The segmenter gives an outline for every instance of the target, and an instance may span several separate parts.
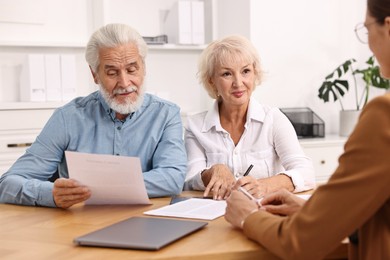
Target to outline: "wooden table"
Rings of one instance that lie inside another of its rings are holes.
[[[134,216],[143,216],[144,211],[160,207],[169,204],[171,198],[157,198],[152,200],[153,205],[144,206],[114,205],[89,206],[77,205],[66,210],[54,208],[35,207],[0,204],[0,259],[120,259],[124,258],[131,259],[192,259],[199,258],[203,260],[212,259],[265,259],[269,260],[278,259],[256,243],[246,238],[240,230],[235,229],[221,217],[212,221],[203,229],[184,238],[158,251],[148,251],[77,246],[73,244],[73,238]],[[333,253],[330,258],[346,258],[346,246],[344,245]],[[184,195],[199,195],[199,193],[188,193]]]

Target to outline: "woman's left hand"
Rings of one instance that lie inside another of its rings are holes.
[[[246,189],[252,196],[256,198],[260,198],[264,196],[267,192],[267,185],[266,181],[263,181],[266,179],[260,179],[258,180],[251,176],[248,176],[238,179],[232,189],[236,190],[240,187],[242,187]]]
[[[262,198],[265,194],[279,190],[283,188],[291,192],[294,190],[294,186],[291,180],[291,178],[283,174],[279,174],[268,178],[260,179],[256,179],[250,176],[243,177],[236,182],[232,189],[236,190],[240,187],[243,186],[250,194],[256,198]]]

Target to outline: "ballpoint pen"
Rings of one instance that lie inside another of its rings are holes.
[[[246,171],[243,176],[244,177],[248,175],[252,169],[253,167],[253,165],[251,164]]]
[[[256,202],[256,198],[253,197],[246,189],[241,186],[241,187],[238,188],[239,192],[240,191],[245,195],[251,200],[255,200]]]
[[[258,206],[261,207],[261,201],[263,198],[264,197],[259,197],[261,198],[257,199],[250,194],[246,189],[241,186],[241,187],[238,188],[238,190],[248,197],[251,200],[255,201]]]

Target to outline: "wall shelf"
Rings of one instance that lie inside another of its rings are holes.
[[[35,47],[56,48],[84,48],[86,45],[86,43],[80,42],[33,42],[13,41],[0,41],[0,47]]]
[[[207,46],[205,45],[179,45],[171,44],[153,45],[149,44],[148,46],[150,50],[173,50],[178,51],[182,50],[186,51],[191,50],[202,50]]]
[[[62,106],[68,102],[63,101],[65,102],[0,102],[0,110],[20,110],[39,109],[54,109],[59,107]]]

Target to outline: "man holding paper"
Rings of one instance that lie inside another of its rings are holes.
[[[185,178],[187,160],[182,138],[182,126],[179,106],[144,92],[145,62],[147,46],[142,37],[131,27],[120,24],[110,24],[101,28],[92,35],[88,43],[85,56],[95,82],[101,89],[85,97],[79,97],[55,111],[36,140],[26,152],[0,179],[0,202],[5,203],[67,208],[88,199],[91,195],[90,189],[73,179],[68,179],[69,175],[64,151],[73,151],[86,153],[138,157],[140,158],[145,185],[149,197],[170,196],[181,192]],[[56,173],[61,177],[53,183],[48,180]]]

